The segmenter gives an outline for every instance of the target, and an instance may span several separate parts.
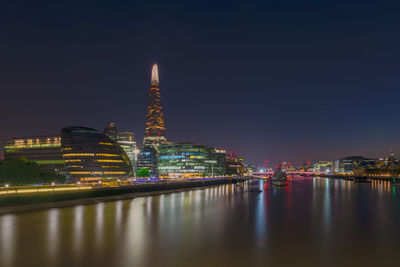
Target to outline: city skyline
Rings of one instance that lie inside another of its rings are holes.
[[[311,159],[311,157],[305,157],[304,159],[296,160],[295,159],[293,163],[298,166],[309,161],[316,162],[322,160],[333,160],[350,156],[359,156],[372,155],[367,152],[366,154],[356,153],[345,155],[343,155],[337,158],[315,158]],[[152,90],[156,88],[159,93],[159,80],[158,67],[157,63],[153,63],[152,66],[151,77],[150,75],[151,88],[150,92],[152,93]],[[240,154],[238,155],[245,158],[247,163],[256,163],[261,168],[265,162],[262,158],[254,161],[251,161],[247,159],[246,155]],[[276,159],[268,160],[268,166],[272,166],[275,164],[286,161],[291,161],[287,159],[284,158],[277,160]],[[389,150],[387,151],[380,151],[371,158],[375,158],[387,156]],[[152,99],[152,95],[150,95],[149,98],[150,99],[148,103],[149,107],[157,104],[152,102],[156,101],[160,106],[160,99],[156,100]],[[145,126],[145,135],[142,135],[144,139],[146,136],[146,131],[152,132],[151,131],[152,126],[148,126],[149,131]],[[165,126],[162,130],[163,137],[165,135]],[[179,142],[184,140],[172,140],[172,142]],[[146,116],[146,123],[147,125],[148,117],[148,113]],[[51,132],[44,135],[54,134],[54,132]],[[159,135],[155,131],[152,135]],[[17,135],[17,137],[25,137],[22,135]],[[139,141],[140,144],[141,142],[140,138],[135,141]],[[234,148],[230,150],[236,152]],[[165,117],[161,114],[161,118]],[[128,128],[125,130],[133,130]],[[137,134],[136,130],[133,131]],[[12,137],[8,137],[9,140]],[[224,146],[222,143],[220,146]],[[163,123],[164,125],[164,121],[162,118]],[[99,127],[101,130],[102,126]],[[157,97],[160,98],[160,96]]]
[[[353,155],[377,157],[386,155],[391,147],[399,152],[396,100],[399,95],[396,71],[399,60],[396,11],[397,4],[383,6],[378,3],[361,5],[354,1],[346,2],[346,8],[336,2],[304,4],[299,8],[277,4],[261,4],[256,7],[249,3],[234,5],[216,5],[212,7],[188,5],[183,13],[177,3],[171,2],[169,9],[157,1],[152,3],[99,5],[94,11],[89,4],[82,5],[79,13],[71,3],[62,8],[56,5],[39,9],[8,3],[2,10],[19,11],[12,17],[3,13],[2,20],[9,26],[2,37],[2,76],[0,87],[5,100],[1,106],[1,143],[15,136],[44,135],[53,134],[66,125],[79,125],[102,129],[109,121],[116,121],[121,130],[135,131],[138,141],[143,138],[144,124],[151,64],[160,63],[164,107],[168,126],[168,141],[189,141],[237,151],[247,162],[280,161],[330,160]],[[108,30],[107,24],[119,31]],[[146,25],[145,29],[133,26]],[[204,18],[212,16],[209,22]]]
[[[257,0],[184,1],[180,0],[125,1],[7,0],[0,3],[0,267],[51,266],[97,267],[156,266],[393,266],[398,260],[397,254],[390,252],[400,248],[400,132],[398,100],[400,96],[400,1],[318,0],[261,1]]]

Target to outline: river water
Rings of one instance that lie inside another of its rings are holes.
[[[253,181],[249,183],[224,185],[214,187],[111,202],[107,202],[23,213],[0,215],[0,266],[118,266],[290,266],[400,266],[400,187],[392,186],[386,182],[367,184],[319,178],[296,178],[286,187],[276,188],[259,181]],[[251,192],[255,188],[263,189],[262,193]]]

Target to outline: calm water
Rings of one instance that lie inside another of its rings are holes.
[[[298,178],[286,188],[276,188],[254,181],[250,184],[236,185],[225,185],[211,188],[112,202],[98,203],[93,205],[58,208],[36,212],[4,215],[0,216],[0,266],[177,266],[259,266],[268,264],[272,266],[338,266],[400,266],[400,187],[394,187],[387,183],[359,184],[347,181],[312,178]],[[264,188],[261,194],[249,192],[252,187]]]

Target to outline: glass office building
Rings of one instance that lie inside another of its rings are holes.
[[[90,128],[73,126],[62,128],[61,149],[62,156],[65,162],[67,177],[73,182],[87,182],[89,183],[101,181],[111,181],[119,179],[124,179],[132,177],[132,168],[130,160],[125,152],[117,142],[106,135]]]
[[[135,157],[136,143],[134,140],[134,133],[132,132],[118,132],[117,135],[117,142],[123,149],[126,153],[132,164],[133,165],[135,161]]]
[[[214,148],[199,144],[189,143],[172,143],[168,144],[160,145],[158,149],[158,170],[160,178],[197,178],[219,176],[225,175],[225,164],[226,152],[223,150],[218,150]]]
[[[150,172],[151,176],[156,177],[158,177],[157,160],[158,160],[157,156],[157,152],[155,148],[152,146],[145,146],[140,152],[138,156],[137,165],[137,171],[138,171],[142,168],[147,168]]]

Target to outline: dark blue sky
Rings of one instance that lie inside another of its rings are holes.
[[[155,61],[159,64],[161,89],[166,116],[167,136],[170,141],[191,141],[235,150],[251,162],[288,160],[296,162],[311,159],[332,159],[355,154],[377,157],[391,149],[400,152],[399,100],[400,96],[400,5],[393,1],[230,1],[6,1],[0,3],[0,88],[1,92],[0,117],[0,142],[14,136],[57,134],[62,126],[74,124],[102,129],[109,121],[116,121],[119,129],[135,131],[140,142],[143,135],[151,66]]]

